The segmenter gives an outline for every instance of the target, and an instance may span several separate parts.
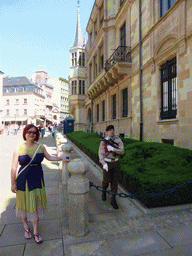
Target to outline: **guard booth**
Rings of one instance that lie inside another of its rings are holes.
[[[64,134],[69,133],[74,131],[74,123],[75,119],[70,115],[64,119],[64,125],[63,130],[64,128]]]

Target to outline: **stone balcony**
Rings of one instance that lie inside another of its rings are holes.
[[[124,79],[124,77],[129,75],[131,72],[132,63],[131,62],[131,48],[126,46],[119,46],[105,63],[105,67],[92,82],[88,90],[87,94],[90,99],[94,99],[95,98],[101,93],[105,90],[109,88],[110,86],[114,86],[118,81]]]

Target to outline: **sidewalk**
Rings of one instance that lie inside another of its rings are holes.
[[[169,212],[155,212],[151,214],[146,214],[139,209],[130,199],[124,198],[117,198],[119,209],[115,211],[110,204],[110,198],[109,194],[106,202],[101,201],[101,192],[92,187],[89,193],[89,200],[88,205],[90,222],[89,223],[89,234],[82,238],[75,238],[68,235],[67,206],[66,190],[61,181],[61,173],[57,162],[50,162],[45,159],[43,164],[48,202],[47,211],[44,217],[40,222],[40,232],[44,239],[43,243],[39,245],[32,240],[25,240],[23,226],[20,218],[15,218],[15,199],[11,199],[8,204],[6,210],[2,213],[0,221],[0,256],[53,256],[117,256],[145,255],[150,256],[159,256],[180,255],[178,256],[192,255],[192,210],[191,208]],[[97,185],[101,185],[101,181],[102,175],[99,167],[86,157],[75,147],[71,158],[82,157],[89,167],[87,175],[90,181]],[[45,144],[49,153],[56,154],[55,142],[51,135],[47,132],[40,143]]]

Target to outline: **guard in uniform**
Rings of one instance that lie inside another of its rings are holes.
[[[118,209],[118,206],[116,202],[116,197],[118,185],[119,169],[118,154],[123,155],[124,153],[124,147],[122,141],[119,137],[114,135],[115,131],[114,132],[114,127],[113,125],[109,125],[108,127],[107,125],[106,131],[107,137],[101,141],[99,149],[99,159],[101,163],[103,166],[103,180],[102,185],[103,189],[102,194],[102,200],[105,201],[106,199],[106,190],[108,187],[109,183],[111,183],[111,190],[112,194],[111,203],[114,209]]]

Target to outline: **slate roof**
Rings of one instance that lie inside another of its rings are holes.
[[[3,86],[22,86],[32,84],[32,83],[28,78],[24,76],[19,76],[21,77],[7,77],[3,78]]]

